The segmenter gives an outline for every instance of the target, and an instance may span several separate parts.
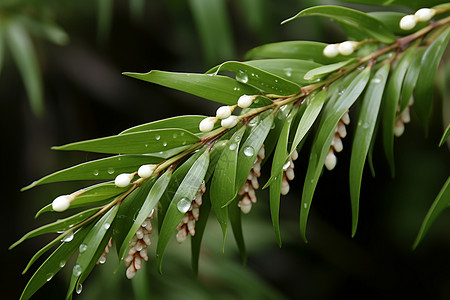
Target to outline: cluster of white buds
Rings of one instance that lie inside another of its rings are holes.
[[[340,54],[346,56],[347,56],[353,53],[357,47],[358,46],[358,42],[352,41],[344,41],[344,42],[337,44],[330,44],[325,47],[323,51],[324,56],[332,58],[333,57],[335,57]]]
[[[346,137],[347,134],[346,127],[350,122],[350,118],[348,112],[348,110],[342,117],[339,121],[335,130],[335,134],[332,141],[331,146],[325,160],[325,167],[330,171],[334,169],[337,163],[337,158],[334,152],[335,151],[340,153],[343,149],[343,144],[341,139]]]
[[[428,22],[435,15],[436,11],[433,9],[426,8],[422,8],[417,11],[416,11],[414,15],[407,15],[403,17],[400,21],[399,26],[402,30],[410,30],[414,28],[417,24],[419,22]]]
[[[399,137],[404,133],[405,129],[405,124],[410,122],[411,118],[410,117],[410,108],[413,104],[414,103],[413,98],[412,96],[409,101],[408,106],[405,107],[401,114],[398,114],[399,110],[399,107],[397,110],[397,115],[398,113],[397,119],[394,125],[394,136]]]
[[[202,132],[210,132],[214,127],[217,121],[221,119],[221,126],[225,128],[232,128],[237,125],[240,119],[238,117],[231,114],[238,105],[241,108],[246,108],[250,107],[258,95],[243,95],[238,99],[238,103],[236,105],[228,106],[222,106],[217,109],[215,117],[208,117],[202,120],[199,125],[199,130]]]
[[[203,182],[194,198],[191,202],[191,204],[188,210],[184,215],[182,219],[177,227],[178,232],[176,236],[178,243],[182,243],[186,239],[188,235],[195,236],[195,222],[198,221],[199,215],[199,209],[202,204],[202,197],[206,190],[205,182]]]
[[[257,199],[256,197],[255,190],[259,188],[258,178],[261,174],[261,163],[265,156],[265,151],[263,144],[257,155],[256,160],[249,174],[245,183],[238,192],[239,195],[243,196],[241,200],[238,203],[238,205],[244,214],[248,214],[250,211],[253,203],[256,203]]]
[[[97,264],[104,264],[106,261],[106,256],[109,252],[110,247],[112,247],[112,238],[110,238],[107,245],[106,246],[104,251],[100,257],[97,262]]]
[[[151,245],[150,236],[152,232],[152,227],[151,220],[153,217],[153,210],[152,212],[141,225],[131,240],[129,244],[130,249],[129,250],[128,255],[124,260],[127,267],[126,276],[128,279],[132,279],[136,274],[137,270],[141,269],[142,264],[142,260],[148,261],[147,247]]]
[[[293,180],[295,176],[294,169],[294,161],[298,158],[298,154],[297,150],[293,150],[295,151],[290,155],[289,159],[283,167],[283,175],[281,187],[281,194],[283,195],[287,195],[290,189],[289,182]]]

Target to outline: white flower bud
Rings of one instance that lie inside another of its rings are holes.
[[[341,152],[343,149],[343,144],[341,138],[337,135],[335,135],[332,142],[332,145],[336,152]]]
[[[239,123],[239,118],[237,116],[233,116],[233,115],[227,118],[222,120],[221,122],[221,126],[227,128],[232,128],[237,125],[238,121]]]
[[[338,47],[339,53],[346,56],[352,54],[356,48],[357,44],[357,42],[351,41],[347,41],[340,43]]]
[[[409,107],[407,105],[403,111],[400,116],[400,120],[401,119],[403,123],[409,123],[411,120]]]
[[[341,121],[342,119],[342,121],[345,125],[349,125],[350,123],[350,119],[348,111],[342,116]]]
[[[334,169],[337,163],[337,158],[332,150],[330,150],[326,157],[325,162],[325,167],[330,171]]]
[[[132,263],[127,269],[126,272],[126,276],[128,279],[132,279],[136,274],[136,270],[133,265]]]
[[[286,178],[283,178],[282,181],[280,193],[282,195],[287,195],[289,193],[290,187],[288,182]]]
[[[413,15],[405,15],[400,21],[399,25],[402,30],[410,30],[414,28],[416,26],[417,22],[416,17]]]
[[[207,117],[200,122],[199,127],[200,131],[203,132],[210,132],[214,127],[215,121],[216,123],[216,118],[212,117]]]
[[[119,174],[115,179],[115,185],[118,187],[125,187],[129,185],[131,181],[134,176],[134,174],[126,173],[121,173],[123,174]]]
[[[228,106],[222,106],[218,108],[216,112],[216,117],[220,119],[225,119],[229,117],[231,115],[232,111],[232,107]]]
[[[426,22],[430,20],[435,14],[435,10],[433,9],[425,8],[421,8],[416,12],[414,16],[416,17],[417,21],[422,22]]]
[[[329,57],[329,58],[336,57],[339,53],[339,48],[338,50],[339,45],[337,44],[330,44],[326,46],[323,51],[324,56]]]
[[[255,95],[242,95],[238,100],[238,106],[241,108],[247,108],[252,104],[256,97]]]
[[[151,176],[156,168],[156,165],[152,164],[148,164],[146,165],[142,165],[138,170],[138,175],[142,178],[147,178]]]
[[[397,120],[394,126],[394,135],[397,137],[399,137],[404,133],[405,129],[404,123],[400,120]]]
[[[52,203],[52,208],[54,211],[61,212],[66,210],[69,208],[71,201],[75,198],[71,195],[61,195],[54,199]]]

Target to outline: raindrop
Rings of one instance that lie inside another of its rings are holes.
[[[312,180],[311,178],[310,183],[313,184],[314,182],[313,178]]]
[[[284,69],[286,76],[291,77],[292,75],[292,73],[293,69],[291,68],[286,68]]]
[[[306,209],[308,206],[308,204],[306,203],[303,204],[304,209]]]
[[[286,162],[283,166],[283,170],[285,171],[290,167],[291,163],[290,159],[288,162]]]
[[[70,232],[60,241],[65,242],[69,242],[73,240],[74,235],[72,231]]]
[[[233,143],[229,146],[229,150],[233,151],[234,150],[237,148],[237,144]]]
[[[94,172],[92,172],[94,176],[98,176],[99,175],[99,171],[96,169],[94,170],[92,171]]]
[[[235,136],[234,139],[237,143],[238,142],[241,140],[241,137],[239,136]]]
[[[184,136],[184,132],[182,132],[181,131],[180,136]]]
[[[373,78],[371,81],[373,82],[371,83],[377,84],[381,82],[381,79],[377,77]]]
[[[81,266],[77,264],[73,267],[73,275],[76,277],[80,276],[83,270]]]
[[[144,148],[148,148],[148,144],[143,145],[146,147]]]
[[[341,89],[338,93],[338,95],[340,95],[344,94],[344,90],[345,92],[344,88],[342,91]]]
[[[167,146],[167,142],[163,142],[163,146],[166,147]]]
[[[59,265],[61,269],[62,268],[65,266],[66,262],[64,261],[60,261]]]
[[[182,213],[186,213],[189,210],[191,203],[188,198],[184,197],[178,201],[177,206],[178,210]]]
[[[82,284],[80,283],[79,282],[76,289],[76,293],[79,294],[82,292]]]
[[[83,243],[84,244],[80,244],[79,248],[79,252],[82,253],[86,251],[88,247],[87,245]]]
[[[253,118],[252,121],[251,119],[248,125],[252,127],[253,126],[257,125],[259,120],[257,118]]]
[[[111,224],[109,223],[105,223],[103,226],[105,230],[108,230],[110,228]]]
[[[188,142],[184,141],[182,143],[183,146],[187,144],[186,143]]]
[[[157,141],[160,140],[161,136],[160,138],[160,135],[156,135],[155,138]]]
[[[366,129],[369,127],[369,123],[367,122],[366,122],[363,124],[363,128]]]
[[[100,257],[98,262],[101,264],[104,264],[106,261],[106,257],[104,256],[102,256]]]
[[[242,71],[239,71],[236,75],[236,80],[241,82],[243,83],[247,83],[248,81],[248,77],[246,73]]]
[[[365,67],[364,66],[360,66],[356,69],[360,70],[364,70]]]
[[[114,174],[115,171],[114,168],[111,167],[107,169],[107,173],[111,175]]]
[[[275,79],[275,83],[278,83],[278,79]]]
[[[172,137],[174,138],[172,139],[176,139],[178,136],[175,132]]]
[[[49,281],[53,278],[54,274],[52,273],[48,273],[46,276],[46,280]]]
[[[362,125],[362,121],[358,121],[357,125],[360,126]]]
[[[253,147],[249,146],[248,146],[244,148],[243,152],[245,156],[250,157],[254,155],[255,153],[255,151]]]

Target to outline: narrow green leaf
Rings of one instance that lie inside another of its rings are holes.
[[[57,273],[64,267],[66,263],[73,254],[78,248],[80,244],[86,236],[92,227],[93,226],[87,226],[82,228],[74,234],[73,239],[69,242],[65,242],[60,245],[44,262],[33,275],[27,284],[20,298],[22,300],[28,299]]]
[[[187,173],[177,190],[170,204],[162,224],[158,240],[156,252],[157,258],[157,267],[160,273],[161,272],[162,260],[165,249],[177,226],[180,222],[184,215],[188,210],[204,179],[209,163],[209,151],[205,151],[194,163]]]
[[[390,167],[392,178],[395,174],[394,151],[394,127],[397,116],[396,114],[399,104],[399,100],[401,93],[401,89],[404,78],[413,56],[415,52],[415,49],[411,48],[404,53],[397,62],[388,81],[383,102],[383,116],[382,120],[383,128],[382,127],[384,151]]]
[[[58,45],[65,45],[69,42],[69,37],[67,33],[59,26],[50,20],[49,19],[45,20],[41,20],[37,21],[24,15],[22,16],[18,16],[17,20],[26,26],[27,30],[34,35],[44,38]]]
[[[72,292],[83,274],[85,278],[90,272],[90,265],[95,264],[96,260],[95,254],[98,253],[99,247],[107,232],[112,230],[111,226],[120,206],[116,205],[108,210],[94,225],[89,231],[83,241],[79,246],[79,253],[72,272],[71,280],[66,298],[71,298]],[[104,251],[104,246],[101,250]]]
[[[427,214],[425,217],[415,241],[413,245],[413,249],[415,249],[428,231],[430,227],[435,220],[443,210],[450,206],[450,201],[450,177],[449,177],[434,201]]]
[[[156,70],[145,74],[135,73],[123,73],[125,75],[164,86],[170,88],[178,90],[198,96],[216,102],[227,105],[232,105],[236,104],[240,96],[245,94],[250,95],[254,95],[259,93],[257,89],[237,81],[229,77],[217,75],[213,76],[205,74],[180,73],[157,71]]]
[[[285,59],[306,60],[310,60],[316,63],[323,64],[325,65],[338,62],[343,60],[347,60],[355,55],[347,56],[339,55],[333,58],[326,57],[323,53],[324,48],[329,44],[309,41],[286,41],[284,42],[270,43],[251,49],[245,56],[245,60],[266,58],[271,59]],[[285,72],[291,72],[290,68],[289,66]]]
[[[450,123],[445,130],[445,131],[440,141],[439,146],[440,148],[443,145],[450,135]]]
[[[38,61],[34,52],[34,48],[28,34],[22,24],[16,20],[10,20],[8,24],[6,32],[7,44],[21,74],[30,102],[31,107],[34,113],[39,116],[42,116],[44,112],[43,96],[41,75],[39,69]]]
[[[175,148],[180,147],[200,141],[198,137],[188,131],[181,129],[162,129],[158,130],[152,130],[112,136],[84,141],[67,144],[62,146],[52,147],[52,149],[59,150],[75,150],[93,152],[115,154],[143,154],[164,151]]]
[[[209,193],[205,193],[202,198],[203,199],[202,204],[199,209],[199,217],[195,224],[195,235],[191,239],[191,258],[192,268],[195,276],[198,276],[198,272],[199,258],[201,247],[201,243],[211,209],[211,204],[210,200]],[[209,186],[207,186],[206,190],[209,190]]]
[[[321,66],[321,64],[311,61],[307,60],[293,59],[262,59],[258,60],[254,60],[245,62],[247,64],[266,71],[280,77],[295,83],[299,85],[305,85],[309,84],[309,81],[304,79],[305,74],[309,71],[313,69]]]
[[[131,226],[121,245],[118,257],[122,260],[124,257],[125,252],[128,247],[129,243],[141,225],[146,219],[152,213],[154,208],[157,204],[168,185],[169,184],[172,173],[170,170],[168,170],[156,180],[142,205]]]
[[[279,171],[281,172],[274,174],[274,179],[271,181],[269,194],[270,200],[270,210],[272,222],[275,234],[277,241],[279,247],[281,247],[282,243],[279,225],[279,209],[281,194],[281,188],[283,176],[283,171]]]
[[[228,71],[236,73],[236,80],[254,87],[266,94],[274,94],[284,96],[295,94],[300,91],[300,87],[291,81],[286,80],[280,77],[245,63],[233,61],[228,61],[208,71],[207,73],[217,75],[221,71]]]
[[[245,243],[242,228],[241,216],[242,216],[241,210],[238,206],[239,197],[236,197],[232,203],[228,207],[228,213],[233,234],[244,265],[245,266],[247,262],[247,256]]]
[[[125,173],[130,173],[136,171],[142,164],[151,164],[160,163],[163,159],[146,155],[120,155],[116,156],[100,159],[84,163],[55,172],[40,179],[23,188],[22,191],[27,190],[39,185],[48,183],[77,180],[103,180],[114,179],[118,174]]]
[[[285,121],[288,115],[292,108],[292,105],[288,105],[283,109],[279,109],[275,114],[272,126],[264,142],[265,157],[262,163],[263,165],[268,160],[275,148]]]
[[[205,182],[208,182],[215,170],[218,162],[223,151],[226,147],[228,142],[228,140],[224,140],[222,139],[217,142],[213,146],[210,151],[210,162],[205,177]]]
[[[325,102],[327,98],[327,90],[322,90],[322,91],[307,97],[305,103],[307,106],[305,111],[298,125],[292,144],[290,151],[288,155],[289,157],[296,150],[299,144],[303,139],[312,126],[315,121],[320,113]]]
[[[267,117],[254,127],[247,138],[242,144],[239,150],[237,161],[237,170],[236,174],[235,187],[235,196],[240,188],[244,185],[257,157],[258,153],[260,150],[271,128],[273,121],[273,114],[271,113]]]
[[[400,115],[408,105],[413,94],[414,87],[415,87],[420,73],[421,63],[422,57],[426,49],[422,47],[417,49],[416,50],[414,56],[411,61],[404,79],[401,91],[400,102],[400,108],[399,113]]]
[[[390,69],[390,65],[386,64],[377,71],[370,82],[362,102],[352,146],[349,177],[350,183],[350,190],[352,213],[352,237],[355,235],[358,223],[360,190],[364,165],[370,145],[372,141],[379,110],[384,89]]]
[[[300,233],[305,242],[307,242],[306,235],[306,228],[308,216],[314,192],[320,175],[333,138],[335,133],[335,129],[340,119],[351,106],[358,98],[364,89],[370,77],[371,68],[367,67],[365,70],[358,74],[341,95],[337,99],[335,102],[329,102],[330,109],[326,109],[327,113],[322,116],[316,136],[313,143],[309,162],[302,195],[302,200],[300,212]]]
[[[350,59],[348,60],[328,65],[321,66],[311,70],[305,74],[304,79],[309,81],[316,80],[316,79],[324,76],[334,72],[352,63],[358,61],[355,59]]]
[[[228,209],[224,206],[233,199],[235,195],[235,190],[231,187],[235,186],[239,145],[246,129],[246,127],[244,126],[236,132],[227,143],[216,165],[209,192],[212,208],[213,208],[218,221],[221,227],[223,235],[223,244],[224,246],[227,231],[228,215]]]
[[[433,94],[433,88],[435,75],[440,62],[450,38],[450,28],[447,28],[435,39],[425,52],[422,58],[422,60],[420,72],[414,92],[414,96],[416,112],[424,127],[426,134],[428,131],[428,125],[431,114]]]
[[[389,44],[395,41],[395,37],[393,33],[387,29],[385,25],[377,19],[369,15],[359,11],[343,7],[335,6],[325,6],[318,6],[305,9],[293,17],[282,22],[282,24],[304,16],[321,16],[326,17],[355,28],[355,29],[359,30],[384,43]]]
[[[195,134],[200,132],[199,128],[199,124],[202,120],[206,118],[206,116],[196,115],[186,115],[184,116],[179,116],[160,120],[140,125],[130,128],[120,133],[120,134],[124,134],[142,131],[162,129],[171,129],[176,128],[185,130]]]
[[[83,221],[91,216],[100,209],[98,208],[93,208],[88,210],[87,210],[66,218],[58,220],[54,222],[40,227],[31,231],[26,234],[19,240],[9,247],[9,249],[12,249],[27,239],[38,236],[39,235],[61,231],[64,231],[69,229],[73,226]]]

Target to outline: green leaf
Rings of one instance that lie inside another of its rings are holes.
[[[340,69],[352,63],[358,61],[355,59],[352,59],[344,61],[333,64],[322,66],[319,67],[311,70],[305,74],[304,79],[309,81],[316,80],[316,79],[335,72]]]
[[[420,73],[421,61],[423,55],[425,50],[426,49],[422,47],[415,50],[415,54],[411,61],[404,79],[401,91],[400,102],[400,107],[399,114],[401,114],[408,105],[411,98],[413,94],[414,87],[415,87]]]
[[[449,177],[442,188],[429,210],[422,224],[412,248],[415,249],[428,231],[430,227],[435,220],[443,210],[450,206],[450,201],[450,177]]]
[[[414,28],[410,30],[401,29],[399,25],[400,21],[406,14],[404,13],[389,11],[382,11],[378,12],[372,12],[366,13],[369,15],[377,19],[385,25],[390,31],[396,35],[405,36],[413,33],[423,28],[429,24],[426,22],[418,22]]]
[[[27,27],[28,30],[33,34],[46,39],[58,45],[62,46],[67,44],[69,40],[68,34],[59,26],[50,20],[37,21],[33,19],[26,16],[19,16],[18,20]]]
[[[240,96],[245,94],[250,95],[254,95],[259,93],[257,89],[237,81],[229,77],[217,75],[214,76],[205,74],[184,73],[166,72],[155,70],[145,74],[135,73],[123,73],[125,75],[164,86],[170,88],[178,90],[198,96],[216,102],[227,105],[232,105],[236,104]]]
[[[205,177],[205,182],[208,182],[215,170],[218,162],[223,151],[227,145],[228,141],[229,140],[225,140],[221,139],[221,140],[217,141],[211,149],[210,152],[210,162]]]
[[[89,274],[93,264],[95,265],[98,258],[96,255],[98,252],[99,247],[108,231],[111,232],[112,228],[111,226],[120,206],[116,205],[109,209],[94,225],[89,231],[83,241],[79,246],[79,253],[72,272],[71,280],[66,298],[70,298],[75,287],[80,280],[81,276],[85,277]],[[103,253],[104,247],[100,249]]]
[[[201,141],[198,137],[188,131],[181,129],[161,129],[159,130],[153,130],[137,132],[106,137],[67,144],[62,146],[52,147],[52,149],[59,150],[75,150],[92,152],[115,154],[143,154],[163,151],[183,146],[187,144],[191,144]]]
[[[295,16],[282,22],[282,24],[304,16],[323,16],[352,27],[357,30],[359,30],[384,43],[389,44],[395,42],[395,37],[393,33],[386,28],[386,26],[377,19],[369,15],[359,11],[343,7],[335,6],[327,6],[319,6],[308,8],[302,11]]]
[[[73,254],[78,248],[80,244],[86,236],[92,227],[93,226],[87,226],[82,228],[74,234],[73,239],[69,242],[65,242],[60,245],[44,262],[33,275],[27,284],[20,298],[22,300],[28,299],[57,273],[64,267],[66,263]]]
[[[415,106],[417,114],[423,124],[426,134],[428,131],[428,125],[431,114],[433,94],[433,88],[435,75],[440,62],[450,38],[450,28],[447,28],[435,39],[425,52],[422,58],[420,73],[414,93]]]
[[[235,186],[239,145],[247,127],[245,125],[234,134],[227,143],[224,150],[222,152],[215,168],[214,174],[211,181],[211,186],[209,192],[212,206],[223,233],[223,245],[225,245],[225,240],[227,231],[228,217],[228,211],[225,206],[235,197],[235,190],[231,187]]]
[[[236,80],[254,87],[266,94],[274,94],[284,96],[295,94],[300,92],[300,88],[297,84],[270,73],[263,70],[241,62],[230,61],[215,67],[206,73],[217,75],[221,71],[230,71],[236,73]]]
[[[399,104],[399,100],[401,93],[401,89],[404,78],[413,56],[415,52],[415,48],[410,48],[400,57],[396,64],[388,81],[384,98],[382,122],[383,126],[382,130],[383,136],[384,151],[390,167],[392,178],[395,174],[394,151],[394,127],[397,116],[396,114]]]
[[[30,102],[31,107],[34,113],[39,116],[42,116],[44,112],[42,82],[37,58],[34,52],[34,48],[26,30],[23,27],[21,23],[16,20],[12,20],[7,23],[6,34],[7,44],[21,74]]]
[[[341,2],[347,2],[363,4],[377,5],[390,6],[405,6],[416,10],[420,8],[426,7],[430,7],[435,4],[440,3],[443,1],[441,0],[381,0],[383,1],[377,0],[341,0]]]
[[[242,144],[239,150],[237,161],[237,170],[236,174],[235,187],[235,194],[236,196],[240,188],[244,185],[257,157],[258,153],[260,150],[271,128],[273,121],[273,114],[271,113],[267,117],[254,127],[247,138]]]
[[[211,208],[211,204],[210,200],[209,193],[205,193],[202,198],[203,198],[202,204],[199,209],[199,217],[195,224],[195,235],[191,239],[191,257],[192,269],[196,277],[198,274],[198,265],[202,239],[206,226],[210,212]],[[209,186],[207,186],[206,190],[209,190]]]
[[[136,217],[139,213],[143,204],[146,200],[151,188],[154,185],[156,178],[151,178],[141,186],[137,188],[126,197],[121,203],[117,215],[113,224],[113,238],[116,244],[117,254],[129,245],[124,242],[129,232],[134,225]],[[141,222],[139,226],[143,223]],[[121,256],[118,257],[122,258]]]
[[[355,55],[347,56],[339,55],[333,58],[326,57],[323,53],[324,48],[329,44],[309,41],[284,41],[286,42],[269,43],[252,49],[245,55],[245,59],[259,59],[263,58],[276,59],[284,59],[309,60],[321,64],[326,64],[335,63],[340,61],[349,59],[349,57],[353,57]],[[288,68],[285,72],[291,72]]]
[[[48,183],[77,180],[97,180],[114,179],[118,174],[125,173],[130,173],[136,171],[142,164],[151,164],[160,163],[162,159],[146,155],[119,155],[117,156],[109,157],[80,164],[54,173],[46,176],[38,180],[23,188],[22,191],[27,190],[39,185]]]
[[[233,234],[244,265],[245,266],[247,262],[247,256],[245,243],[243,235],[241,217],[242,215],[241,210],[238,206],[239,197],[236,197],[232,203],[228,207],[228,213]]]
[[[291,111],[292,105],[288,105],[283,109],[279,109],[275,114],[272,126],[264,142],[265,157],[262,163],[263,165],[268,160],[275,148],[285,121],[290,111]]]
[[[190,7],[198,30],[201,38],[203,48],[207,62],[212,63],[221,60],[230,58],[234,56],[234,48],[231,27],[227,13],[226,4],[226,0],[189,0]]]
[[[440,141],[439,146],[440,148],[443,145],[450,135],[450,123],[445,130],[445,131]]]
[[[352,237],[355,235],[358,223],[360,190],[363,171],[365,162],[372,140],[384,89],[390,69],[390,65],[385,64],[374,75],[369,84],[362,102],[352,146],[349,177],[350,183],[350,190],[352,213]]]
[[[314,192],[320,175],[333,138],[335,133],[335,129],[340,119],[351,106],[358,98],[364,89],[370,77],[371,68],[366,66],[366,69],[357,75],[341,95],[337,99],[335,102],[329,102],[329,109],[327,108],[322,118],[313,143],[309,162],[302,195],[302,200],[300,214],[300,230],[302,238],[307,242],[306,235],[306,230],[307,220]]]
[[[177,190],[170,204],[162,224],[160,232],[156,251],[157,259],[157,267],[160,273],[161,271],[161,267],[164,251],[177,226],[180,222],[184,215],[188,210],[204,179],[209,163],[209,151],[205,151],[194,163],[187,173]]]
[[[283,176],[283,169],[277,173],[272,174],[273,178],[270,184],[269,199],[270,197],[270,210],[272,222],[275,234],[279,248],[282,244],[281,237],[279,225],[279,209],[281,194],[281,188]]]
[[[59,231],[64,231],[69,229],[73,226],[85,220],[91,216],[100,209],[98,208],[93,208],[88,210],[87,210],[74,215],[64,219],[57,220],[57,221],[40,227],[31,231],[26,234],[19,240],[9,247],[9,249],[12,249],[27,239],[40,235],[48,233],[51,233]]]
[[[307,60],[293,59],[261,59],[259,60],[247,61],[246,64],[253,66],[295,83],[299,85],[305,85],[309,84],[309,81],[304,79],[305,74],[309,71],[313,69],[321,66],[322,65],[312,61]]]
[[[179,116],[160,120],[140,125],[130,128],[120,133],[120,134],[124,134],[142,131],[161,129],[165,129],[176,128],[183,129],[190,132],[195,134],[200,132],[199,128],[199,124],[202,120],[206,118],[206,116],[196,115],[187,115],[183,116]]]
[[[327,98],[327,90],[322,90],[322,91],[307,97],[305,102],[307,107],[298,125],[292,144],[290,151],[288,155],[289,157],[294,152],[307,133],[310,129],[320,113],[325,102]]]
[[[152,212],[154,208],[157,204],[168,185],[173,171],[168,170],[156,180],[141,207],[137,215],[133,218],[134,220],[128,232],[123,241],[118,255],[121,260],[123,259],[129,244],[129,243],[141,225]]]

